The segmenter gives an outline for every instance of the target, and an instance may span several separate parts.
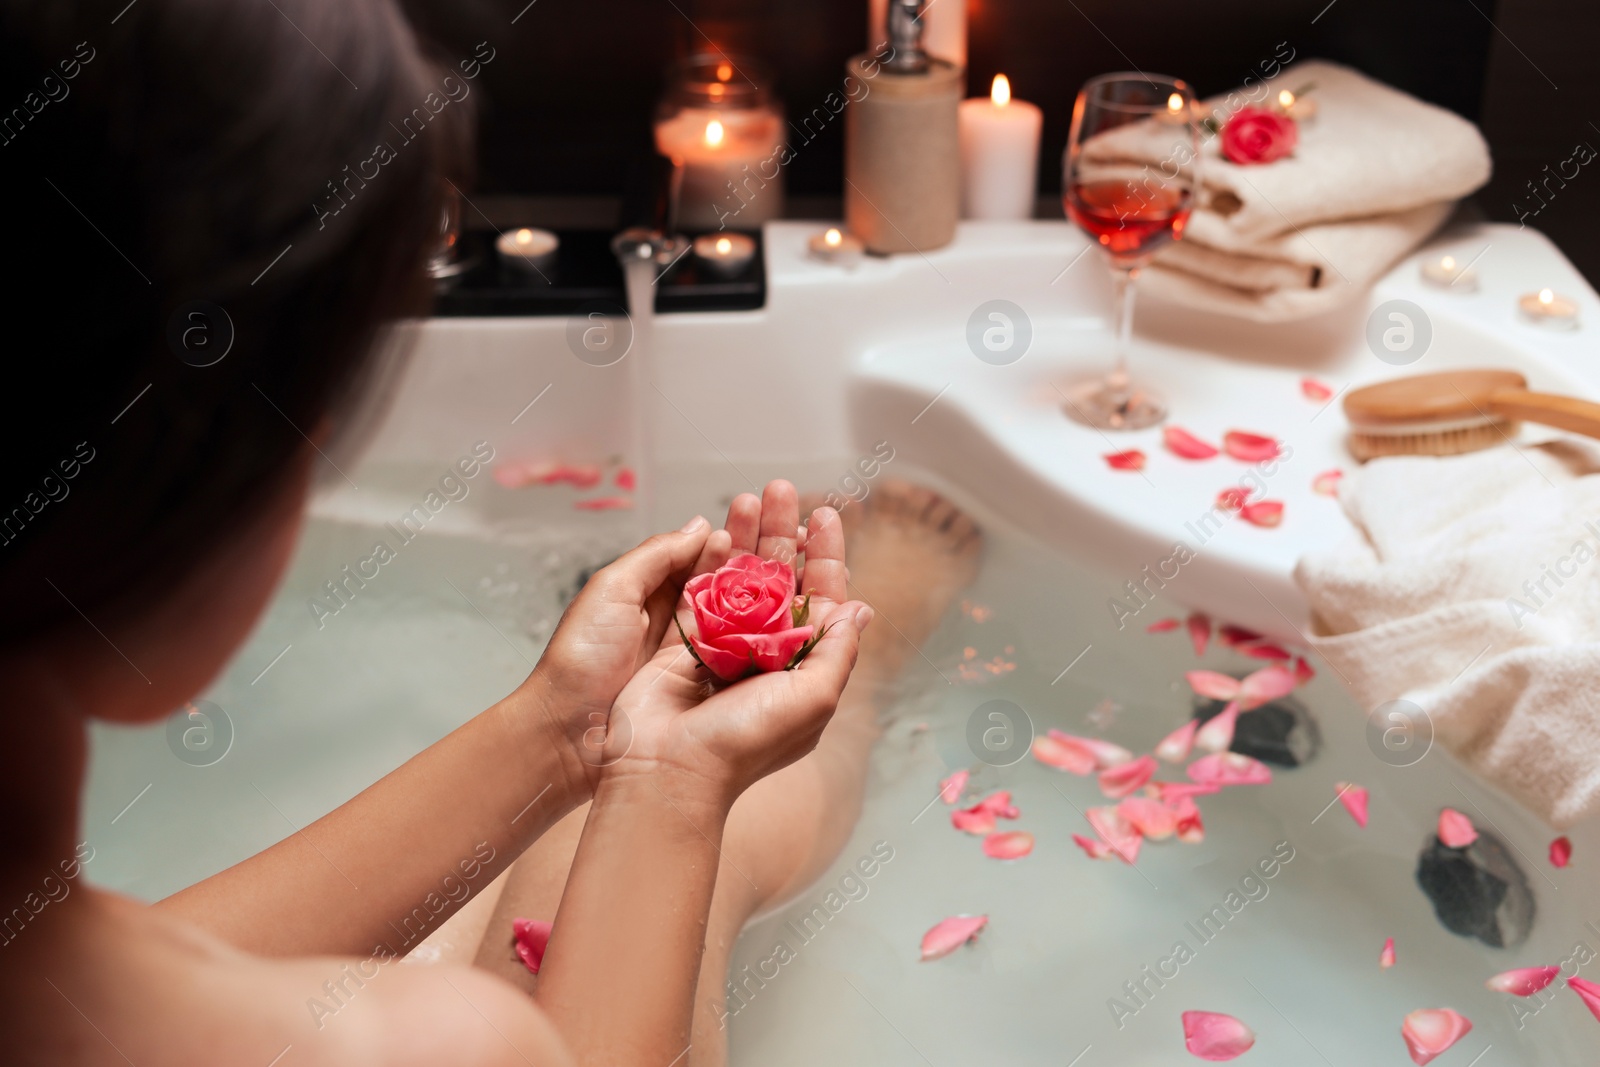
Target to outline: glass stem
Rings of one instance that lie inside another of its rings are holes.
[[[1139,273],[1139,267],[1113,268],[1115,319],[1114,367],[1107,382],[1115,390],[1124,391],[1128,389],[1130,381],[1127,369],[1127,361],[1131,338],[1136,279]]]

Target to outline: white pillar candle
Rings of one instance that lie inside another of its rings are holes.
[[[921,20],[923,27],[923,49],[934,58],[943,59],[959,68],[965,68],[967,59],[967,21],[966,0],[934,0],[925,10]],[[870,0],[868,16],[868,50],[877,54],[886,46],[888,38],[887,25],[888,0]]]
[[[1033,215],[1042,114],[1039,108],[1031,103],[1011,99],[1008,81],[1004,75],[995,75],[990,97],[963,100],[958,108],[962,176],[962,217],[974,219],[1027,219]]]
[[[781,116],[770,108],[730,109],[688,107],[658,122],[654,128],[658,151],[682,168],[677,225],[684,230],[754,229],[781,214],[783,199],[781,147],[784,141]]]

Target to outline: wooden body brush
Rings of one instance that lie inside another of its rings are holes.
[[[1453,455],[1489,447],[1513,438],[1522,420],[1600,439],[1600,404],[1571,397],[1527,391],[1525,377],[1515,371],[1464,369],[1390,380],[1351,391],[1342,402],[1350,427],[1348,443],[1351,453],[1360,461],[1388,455]]]

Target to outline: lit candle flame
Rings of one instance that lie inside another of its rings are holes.
[[[824,243],[830,247],[838,247],[842,241],[842,234],[840,230],[836,228],[829,228],[824,235]]]
[[[997,106],[1007,106],[1011,99],[1011,91],[1008,78],[1003,74],[996,74],[993,80],[991,91],[991,99],[993,104]]]
[[[726,255],[731,251],[732,243],[730,239],[724,236],[719,238],[715,243],[715,249],[718,254]]]
[[[1447,272],[1452,272],[1455,268],[1455,261],[1452,256],[1444,256],[1441,260],[1441,267]]]
[[[731,79],[733,72],[731,65],[726,63],[719,65],[716,71],[716,76],[719,81],[727,82]]]
[[[1184,100],[1181,94],[1175,92],[1170,95],[1167,102],[1167,107],[1169,112],[1176,113],[1181,112],[1184,108]]]
[[[723,142],[725,135],[724,125],[718,120],[713,119],[707,125],[705,132],[705,141],[707,146],[715,148]]]
[[[1278,103],[1283,110],[1287,111],[1294,106],[1296,99],[1295,95],[1292,91],[1285,89],[1278,94]]]
[[[524,228],[517,231],[514,239],[516,244],[523,246],[531,244],[533,235],[530,229]]]
[[[1554,295],[1551,289],[1546,288],[1541,290],[1538,295],[1539,304],[1548,306],[1554,302]]]

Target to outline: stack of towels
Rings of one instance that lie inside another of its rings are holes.
[[[1456,201],[1486,184],[1492,170],[1487,145],[1474,125],[1451,112],[1429,105],[1344,67],[1323,61],[1306,61],[1249,90],[1250,106],[1269,106],[1284,88],[1294,92],[1309,84],[1318,111],[1314,119],[1300,123],[1294,154],[1267,164],[1239,165],[1222,156],[1219,136],[1207,136],[1202,148],[1201,191],[1183,239],[1160,252],[1141,280],[1141,290],[1187,305],[1265,322],[1296,319],[1326,311],[1360,295],[1393,265],[1428,238],[1447,219]],[[1209,100],[1218,121],[1227,121],[1228,97]],[[1156,166],[1159,156],[1130,160]],[[1235,109],[1246,93],[1231,94]]]

